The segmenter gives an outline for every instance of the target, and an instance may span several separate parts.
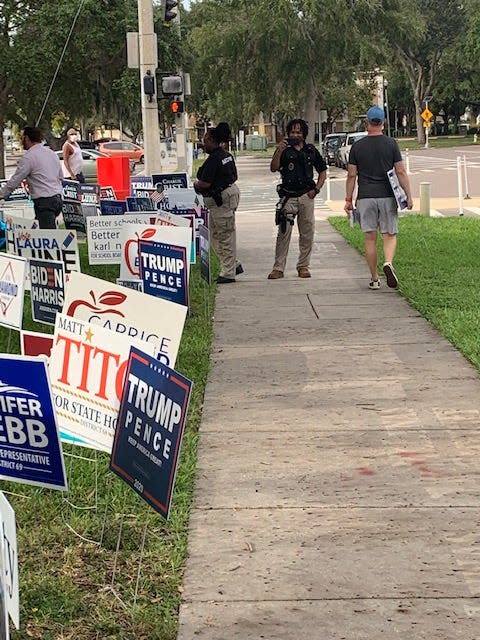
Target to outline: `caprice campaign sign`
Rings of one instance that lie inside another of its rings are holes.
[[[0,478],[50,488],[66,490],[67,486],[63,457],[46,363],[46,359],[2,354],[0,358]]]
[[[120,333],[125,339],[134,338],[153,343],[159,360],[173,368],[177,356],[187,311],[187,307],[159,298],[155,298],[135,290],[124,287],[81,273],[72,273],[65,290],[65,301],[63,310],[65,314],[93,324],[99,324],[105,328]]]
[[[154,344],[123,336],[113,331],[61,314],[57,314],[53,343],[49,364],[49,369],[62,440],[110,453],[111,449],[130,348],[134,344],[153,356],[155,350]]]

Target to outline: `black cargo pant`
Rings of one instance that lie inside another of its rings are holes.
[[[54,196],[37,198],[33,200],[34,205],[35,217],[38,220],[40,229],[56,229],[56,218],[60,213],[62,209],[62,200],[60,195],[56,195]]]

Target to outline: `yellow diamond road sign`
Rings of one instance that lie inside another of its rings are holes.
[[[433,116],[432,112],[427,108],[425,108],[423,112],[421,114],[422,119],[426,121],[429,121]]]

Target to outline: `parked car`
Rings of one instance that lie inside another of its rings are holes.
[[[110,156],[124,156],[137,162],[144,163],[144,149],[140,146],[134,143],[125,141],[109,141],[107,142],[101,142],[98,146],[98,150],[103,153]]]
[[[347,135],[347,133],[332,133],[325,136],[322,146],[323,154],[325,161],[328,165],[333,165],[335,162],[335,150],[340,146]]]
[[[336,153],[336,166],[341,167],[339,168],[347,169],[348,161],[350,150],[353,144],[358,140],[368,135],[366,131],[361,132],[349,133],[345,138],[341,145],[337,148]]]
[[[84,175],[86,182],[93,183],[97,183],[97,159],[101,157],[111,157],[97,150],[86,149],[82,149],[83,166],[82,171]],[[56,153],[63,165],[63,152],[61,149],[60,151],[56,151]],[[130,171],[132,172],[135,167],[135,163],[132,159],[130,162]]]

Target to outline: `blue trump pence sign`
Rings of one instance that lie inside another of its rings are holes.
[[[114,440],[110,465],[110,469],[126,482],[149,504],[164,517],[168,518],[179,456],[192,385],[192,382],[154,358],[132,347],[126,371],[125,382]]]
[[[1,355],[0,360],[0,477],[9,480],[51,488],[66,490],[67,486],[63,456],[48,375],[46,360],[34,357]]]
[[[162,298],[188,307],[188,260],[185,247],[158,242],[140,239],[138,243],[138,249],[140,269],[140,276],[143,283],[143,292],[153,296]]]

